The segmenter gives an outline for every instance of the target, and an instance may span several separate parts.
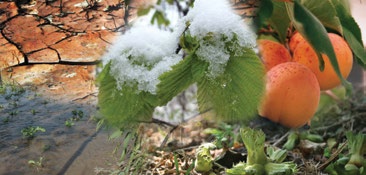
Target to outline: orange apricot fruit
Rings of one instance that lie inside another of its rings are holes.
[[[261,56],[263,63],[264,64],[267,71],[271,69],[273,67],[279,64],[286,62],[291,61],[292,58],[287,48],[283,45],[277,42],[270,40],[265,39],[261,39],[259,40],[258,41],[258,46],[259,52]]]
[[[295,32],[291,37],[289,43],[289,47],[291,52],[295,52],[294,51],[298,44],[304,41],[305,41],[305,40],[299,32]]]
[[[303,64],[310,68],[314,73],[318,80],[321,90],[326,90],[331,89],[341,84],[341,80],[340,79],[335,72],[328,57],[324,53],[322,55],[324,62],[324,70],[320,72],[318,58],[316,53],[309,43],[306,41],[302,41],[304,42],[299,43],[296,48],[293,54],[293,61]],[[351,71],[353,63],[353,57],[352,52],[346,41],[340,36],[332,33],[328,33],[328,35],[336,55],[337,60],[341,73],[344,78],[347,78]]]
[[[267,118],[274,122],[290,128],[297,128],[302,126],[309,122],[315,113],[318,107],[320,96],[320,90],[318,82],[314,74],[310,69],[303,65],[295,62],[288,62],[277,65],[266,73],[266,85],[265,92],[258,110],[260,116]]]

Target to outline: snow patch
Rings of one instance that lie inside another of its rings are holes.
[[[137,85],[139,91],[144,91],[149,92],[152,94],[156,94],[156,85],[160,82],[158,78],[161,74],[171,69],[171,66],[176,64],[181,60],[181,56],[175,54],[178,41],[178,36],[171,32],[162,30],[152,26],[138,26],[133,27],[118,39],[116,41],[103,58],[104,65],[111,61],[111,67],[110,74],[117,80],[117,88],[121,90],[123,85],[132,86]]]
[[[225,42],[230,41],[235,35],[238,39],[240,47],[254,48],[256,44],[256,35],[251,27],[246,24],[241,17],[232,10],[231,6],[227,0],[196,0],[193,7],[186,16],[186,20],[190,23],[189,31],[191,35],[197,37],[200,43],[200,47],[197,53],[200,58],[210,63],[208,76],[215,77],[222,74],[230,57],[230,54],[225,47]],[[206,38],[208,35],[212,35],[208,43]],[[229,39],[223,39],[223,36],[227,37]]]

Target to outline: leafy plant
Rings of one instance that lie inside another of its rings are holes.
[[[173,38],[180,38],[179,44],[169,39],[163,43],[158,39],[152,39],[147,47],[155,46],[153,49],[161,52],[152,54],[141,48],[137,48],[131,43],[123,43],[126,47],[112,49],[111,53],[106,56],[103,70],[98,77],[99,91],[99,101],[100,111],[105,118],[107,124],[121,128],[135,126],[138,122],[150,120],[155,107],[165,105],[173,98],[193,84],[197,84],[198,90],[197,94],[199,109],[202,113],[210,111],[219,119],[225,121],[246,122],[254,117],[264,88],[264,67],[253,49],[255,45],[255,35],[251,29],[244,24],[240,17],[232,12],[229,5],[222,1],[213,2],[197,1],[196,4],[181,22],[185,28],[178,29]],[[223,8],[224,16],[230,16],[229,20],[224,20],[215,27],[207,28],[196,21],[204,21],[213,22],[201,16],[209,14],[217,14],[213,7],[205,11],[204,7],[206,3]],[[132,68],[136,70],[143,70],[139,78],[134,77],[135,73],[121,72]],[[140,30],[132,27],[124,37],[128,38]],[[167,46],[172,50],[156,47],[168,43],[172,44]],[[174,54],[178,44],[183,54]],[[130,67],[121,68],[120,66],[125,66],[130,63]],[[159,69],[162,65],[170,69]],[[161,30],[157,35],[161,33],[170,34]],[[135,36],[144,36],[143,32]],[[175,60],[183,55],[183,59]],[[157,77],[155,70],[160,72]],[[225,30],[221,28],[230,28],[230,30]],[[152,77],[148,79],[144,77]]]
[[[74,120],[70,118],[65,121],[65,126],[69,127],[69,128],[75,125],[76,124],[72,121]]]
[[[21,131],[22,134],[24,138],[30,139],[34,138],[36,133],[39,132],[44,132],[46,131],[45,128],[37,126],[30,126],[23,128]]]
[[[30,165],[34,167],[38,170],[43,167],[43,163],[44,159],[43,157],[40,157],[39,160],[30,160],[28,161],[28,165]]]
[[[225,170],[228,175],[246,175],[279,174],[289,175],[293,174],[297,171],[296,168],[296,164],[291,162],[283,162],[286,157],[286,151],[282,150],[276,150],[270,147],[267,150],[267,154],[265,152],[265,134],[261,130],[257,130],[249,128],[245,128],[240,131],[240,133],[248,153],[246,162],[242,162],[236,165],[233,168]],[[269,157],[267,157],[268,153]]]
[[[225,123],[221,123],[217,128],[206,128],[203,132],[207,134],[213,135],[215,138],[214,144],[215,144],[217,148],[229,148],[233,146],[234,146],[234,142],[236,141],[236,133],[235,135],[234,130],[235,128],[231,125],[229,125]]]

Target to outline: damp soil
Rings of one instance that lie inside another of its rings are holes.
[[[109,132],[102,130],[96,130],[97,126],[97,121],[95,120],[97,108],[96,105],[97,98],[95,94],[90,94],[81,98],[76,99],[64,98],[55,98],[49,95],[43,94],[36,90],[36,88],[23,87],[12,85],[8,86],[2,85],[0,91],[0,174],[6,175],[21,174],[96,174],[97,169],[110,168],[116,165],[117,159],[113,152],[116,144],[111,143],[108,139]],[[27,129],[38,127],[45,130],[32,133]]]

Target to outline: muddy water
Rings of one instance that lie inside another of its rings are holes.
[[[22,88],[16,87],[12,90],[9,86],[6,91],[3,88],[0,97],[0,174],[69,174],[96,174],[96,170],[105,169],[111,169],[117,161],[117,157],[111,154],[116,144],[108,141],[108,134],[105,130],[96,132],[96,121],[92,119],[96,111],[96,97],[92,94],[82,99],[68,100],[55,99],[28,89],[23,90]],[[23,136],[22,129],[33,126],[44,128],[45,132],[39,131],[35,133],[33,138]],[[66,126],[64,121],[70,121],[72,126]],[[29,163],[29,161],[34,161],[34,163]]]

